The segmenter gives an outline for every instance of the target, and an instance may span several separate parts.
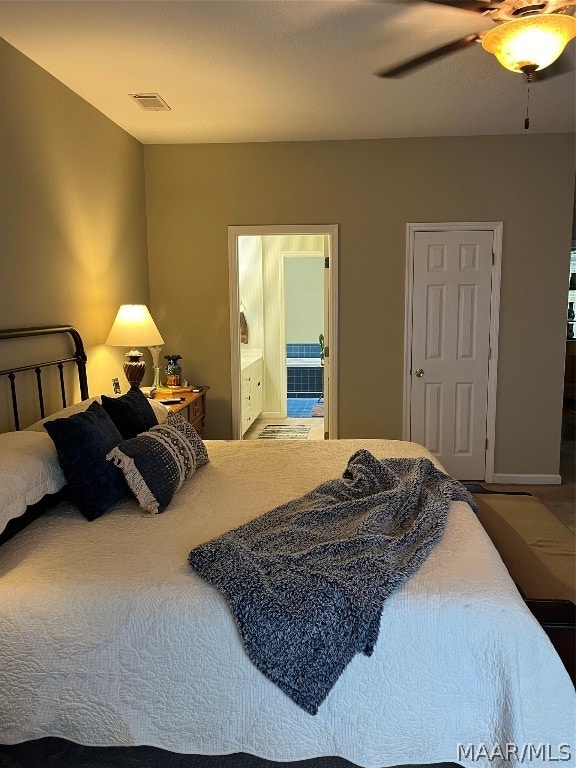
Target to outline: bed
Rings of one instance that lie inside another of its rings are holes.
[[[51,505],[0,547],[0,743],[13,744],[50,735],[93,746],[149,745],[180,753],[221,755],[243,752],[276,761],[295,761],[318,756],[340,756],[363,768],[449,761],[465,766],[540,765],[574,761],[575,691],[552,645],[526,607],[498,555],[468,503],[452,501],[441,540],[413,577],[384,602],[378,639],[372,656],[357,655],[348,665],[314,716],[303,710],[253,665],[247,656],[224,595],[191,570],[186,559],[192,549],[342,474],[351,455],[361,448],[378,457],[433,457],[419,444],[389,440],[281,441],[205,441],[209,461],[184,482],[162,514],[145,514],[134,498],[126,498],[89,523],[69,498]],[[25,470],[12,490],[25,496],[20,518],[42,493],[60,493],[65,485],[54,446],[41,421],[31,429],[0,436],[0,479],[12,476],[22,453],[32,472],[45,478],[34,491]]]

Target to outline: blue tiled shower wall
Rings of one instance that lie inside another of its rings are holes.
[[[287,344],[287,398],[320,398],[323,394],[323,367],[318,365],[304,366],[290,366],[290,358],[314,358],[318,360],[321,354],[320,344]]]
[[[320,358],[321,354],[321,348],[319,343],[305,344],[296,344],[290,343],[286,345],[286,354],[287,358]]]

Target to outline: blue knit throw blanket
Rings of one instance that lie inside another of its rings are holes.
[[[240,527],[195,548],[188,557],[191,568],[224,593],[236,620],[247,654],[256,667],[307,712],[314,715],[355,653],[372,654],[378,635],[383,601],[416,571],[442,536],[451,500],[465,500],[475,508],[474,501],[462,484],[438,470],[428,459],[396,459],[378,460],[366,450],[357,451],[350,459],[341,479],[330,480],[299,498],[282,505]]]

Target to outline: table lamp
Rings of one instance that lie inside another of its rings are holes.
[[[164,341],[155,324],[146,305],[126,304],[120,307],[106,342],[106,345],[130,347],[130,351],[126,353],[127,360],[122,367],[130,385],[139,387],[144,376],[146,365],[143,359],[143,353],[136,348],[140,346],[149,346],[154,361],[158,359],[159,345],[163,345]]]

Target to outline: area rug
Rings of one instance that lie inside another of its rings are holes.
[[[297,425],[266,425],[257,439],[297,439],[306,440],[311,426]]]

